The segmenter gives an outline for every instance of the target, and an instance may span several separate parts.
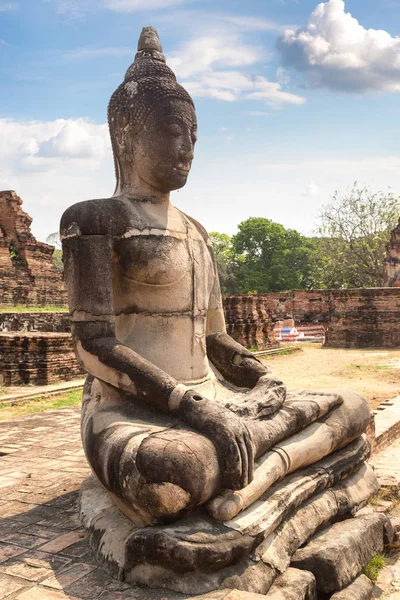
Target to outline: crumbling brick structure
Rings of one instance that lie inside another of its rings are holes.
[[[223,298],[224,310],[227,330],[228,334],[241,344],[248,348],[255,348],[262,350],[279,346],[279,344],[275,338],[273,332],[274,325],[271,316],[266,310],[264,303],[263,296],[227,296]]]
[[[25,384],[44,385],[75,379],[83,376],[83,370],[76,360],[71,337],[69,333],[61,333],[25,332],[21,334],[17,332],[0,333],[0,351],[1,355],[0,368],[0,384],[5,386]]]
[[[64,306],[67,299],[62,280],[62,275],[55,269],[52,259],[54,247],[36,240],[30,229],[32,218],[22,210],[22,199],[13,191],[1,191],[0,196],[0,285],[2,292],[0,301],[2,305],[55,305]]]
[[[400,287],[400,220],[398,225],[392,230],[390,240],[386,247],[387,253],[385,264],[385,286],[392,287]]]

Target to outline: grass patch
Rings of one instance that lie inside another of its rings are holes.
[[[50,410],[55,410],[78,405],[81,403],[82,395],[82,389],[78,388],[65,393],[47,398],[40,397],[34,398],[24,402],[6,403],[0,403],[0,421],[25,416]]]
[[[37,312],[45,313],[58,312],[64,312],[68,313],[69,311],[68,307],[62,306],[51,305],[47,306],[33,306],[17,305],[15,306],[0,306],[0,313],[14,313]]]
[[[265,358],[269,360],[273,360],[274,358],[278,356],[282,356],[291,355],[296,353],[303,352],[303,348],[298,346],[294,347],[284,348],[277,349],[269,355],[268,350],[267,350],[265,354],[261,354],[257,355],[257,358]]]
[[[378,577],[379,573],[383,567],[385,567],[387,563],[387,559],[382,555],[379,554],[374,557],[371,560],[366,566],[363,572],[371,581],[376,581]]]
[[[273,356],[280,356],[291,355],[298,352],[302,352],[303,351],[301,347],[295,347],[291,348],[283,348],[274,353]]]

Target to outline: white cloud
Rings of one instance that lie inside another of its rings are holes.
[[[101,47],[99,48],[81,48],[74,50],[69,51],[65,53],[65,58],[78,59],[86,59],[103,57],[108,56],[116,57],[123,56],[132,56],[132,61],[135,54],[135,49],[128,47]]]
[[[304,192],[303,193],[304,196],[308,198],[312,198],[318,196],[320,192],[320,189],[318,185],[313,181],[311,181],[307,186]]]
[[[56,158],[64,158],[97,159],[104,157],[105,148],[104,131],[93,133],[93,125],[91,126],[87,123],[83,121],[69,121],[64,124],[59,132],[45,141],[41,142],[38,148],[37,155],[41,157]]]
[[[17,3],[13,2],[0,2],[0,12],[7,12],[12,11],[17,9],[18,7]]]
[[[215,98],[219,100],[231,102],[239,100],[247,100],[264,101],[271,105],[292,104],[302,104],[306,100],[300,96],[283,91],[279,83],[269,81],[263,77],[251,77],[237,71],[217,71],[198,76],[195,80],[191,79],[183,82],[184,87],[195,97],[208,97]]]
[[[167,61],[171,67],[182,80],[182,84],[194,97],[208,97],[229,102],[240,100],[257,100],[277,105],[284,104],[301,104],[305,101],[302,97],[283,91],[279,82],[269,82],[265,77],[257,76],[250,76],[237,68],[245,69],[264,58],[263,52],[260,48],[245,44],[236,34],[226,34],[213,37],[201,37],[193,39],[177,52],[170,54]],[[228,70],[231,66],[237,69]]]
[[[41,240],[57,229],[61,213],[72,203],[94,197],[102,197],[113,194],[113,165],[107,124],[98,125],[82,119],[59,119],[52,121],[20,121],[0,119],[0,162],[2,166],[0,177],[0,189],[14,189],[24,199],[24,209],[34,217],[33,228],[35,233]]]
[[[208,71],[215,67],[228,66],[228,67],[247,66],[252,64],[259,60],[263,57],[263,53],[259,48],[242,43],[238,37],[234,35],[223,35],[219,36],[209,36],[197,37],[186,44],[177,52],[170,53],[167,61],[169,65],[179,77],[186,78],[196,74]]]
[[[307,26],[296,30],[287,30],[278,41],[277,46],[281,54],[284,65],[295,69],[304,75],[309,85],[342,91],[355,92],[377,91],[396,92],[400,91],[400,37],[393,37],[385,30],[366,29],[349,13],[345,13],[345,4],[343,0],[329,0],[328,2],[320,3],[310,15]]]

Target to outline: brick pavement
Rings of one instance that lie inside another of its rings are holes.
[[[80,440],[80,408],[70,408],[35,415],[0,423],[0,563],[0,599],[15,600],[93,600],[168,599],[183,598],[178,594],[161,593],[136,589],[113,579],[96,565],[78,515],[77,502],[80,484],[91,472],[85,459]]]

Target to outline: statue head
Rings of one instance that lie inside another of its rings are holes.
[[[116,193],[120,193],[135,178],[141,180],[162,192],[168,192],[180,188],[185,185],[192,161],[197,127],[193,101],[184,88],[177,83],[174,73],[166,64],[157,32],[151,26],[142,30],[134,63],[128,68],[124,80],[111,97],[108,109],[108,120],[114,156],[117,184]]]

